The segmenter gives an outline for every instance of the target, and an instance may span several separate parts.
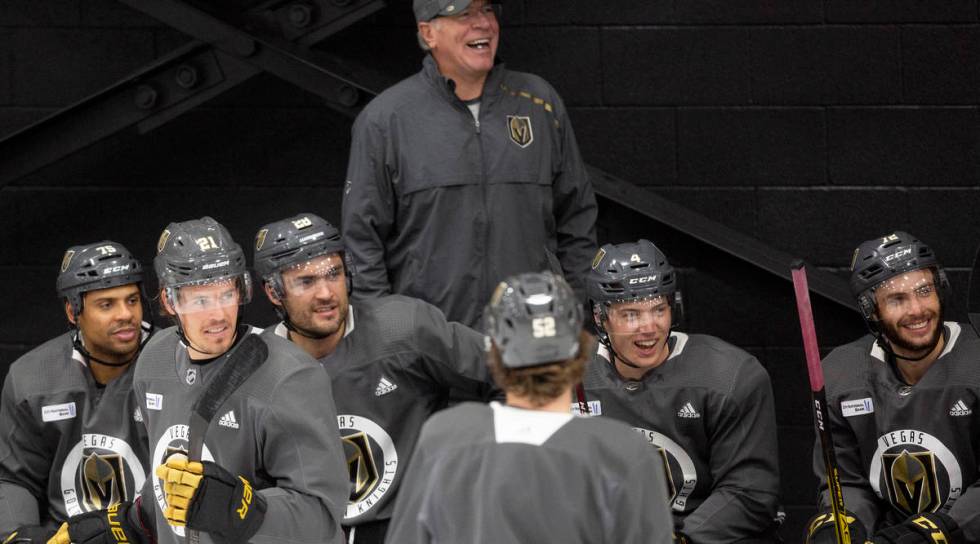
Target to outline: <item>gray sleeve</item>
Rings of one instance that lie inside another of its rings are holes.
[[[353,283],[353,295],[355,299],[373,297],[391,293],[391,288],[387,273],[385,244],[393,226],[395,211],[395,196],[390,185],[387,166],[388,147],[381,129],[370,121],[366,113],[362,112],[355,122],[352,131],[352,140],[342,206],[342,229],[346,249],[352,260],[356,271]]]
[[[418,331],[417,337],[419,354],[426,363],[425,371],[434,381],[447,388],[451,388],[466,394],[475,399],[488,400],[502,396],[492,380],[486,361],[486,343],[483,335],[457,322],[448,322],[442,312],[431,304],[420,302],[415,312],[415,326],[414,330]]]
[[[731,542],[763,531],[771,525],[776,514],[779,490],[778,451],[773,394],[768,378],[758,361],[753,358],[738,372],[731,392],[726,398],[718,411],[716,423],[709,429],[710,451],[710,469],[714,484],[711,494],[684,521],[682,531],[694,542]]]
[[[38,525],[41,519],[47,517],[46,504],[43,511],[39,506],[41,500],[46,500],[46,486],[53,455],[42,447],[43,441],[38,439],[41,433],[36,427],[36,420],[26,403],[19,399],[12,374],[7,374],[0,400],[0,464],[0,535],[4,535],[22,525]]]
[[[652,453],[653,449],[635,433],[630,432],[636,439],[635,455],[630,457],[636,461],[628,464],[630,471],[612,508],[608,542],[645,542],[653,544],[669,544],[673,542],[673,522],[670,514],[666,492],[667,486],[662,462]]]
[[[847,511],[856,517],[870,534],[874,531],[880,515],[878,501],[864,472],[861,457],[861,453],[857,438],[840,412],[839,403],[829,398],[827,404],[829,419],[829,425],[839,472],[839,478]],[[826,473],[819,435],[814,440],[813,459],[814,472],[819,481],[818,514],[831,510]]]
[[[385,542],[391,544],[426,544],[431,542],[431,536],[423,519],[422,507],[430,502],[427,496],[430,477],[430,466],[425,445],[429,443],[425,426],[423,426],[422,433],[411,458],[412,462],[412,469],[405,472],[398,494]]]
[[[555,174],[552,186],[555,219],[557,230],[557,255],[567,278],[581,300],[585,300],[585,280],[597,247],[595,227],[597,215],[597,204],[591,183],[579,150],[572,126],[564,105],[556,93],[557,110],[559,114],[559,139],[561,146],[559,167]]]
[[[309,367],[291,375],[278,385],[267,413],[259,443],[265,471],[276,486],[257,491],[267,500],[268,509],[261,528],[251,541],[260,544],[343,542],[341,525],[349,492],[349,484],[331,388],[326,372],[311,360]]]
[[[980,542],[980,480],[976,480],[973,484],[966,488],[962,494],[948,513],[957,523],[963,531],[966,542]]]

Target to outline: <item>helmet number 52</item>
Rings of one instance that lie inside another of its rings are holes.
[[[555,319],[550,316],[545,317],[533,318],[532,323],[533,338],[555,337],[556,333],[556,328]]]

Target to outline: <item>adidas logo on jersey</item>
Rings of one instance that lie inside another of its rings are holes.
[[[389,393],[395,390],[398,386],[388,380],[382,376],[375,391],[375,395],[380,397]]]
[[[233,410],[231,410],[219,418],[218,425],[234,429],[239,429],[239,424],[236,420],[236,418]]]
[[[677,412],[677,416],[683,418],[700,418],[701,414],[696,410],[690,402],[688,402]]]
[[[144,420],[141,412],[138,407],[134,409],[133,418],[135,422],[140,422],[141,424]]]
[[[964,416],[972,414],[972,411],[960,398],[951,408],[949,412],[950,416]]]

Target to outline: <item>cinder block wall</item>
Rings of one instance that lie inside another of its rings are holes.
[[[662,1],[506,0],[500,55],[511,68],[539,73],[555,85],[568,105],[586,161],[812,263],[844,275],[852,248],[860,241],[898,228],[909,230],[933,244],[950,271],[954,292],[950,316],[962,320],[969,267],[980,229],[978,176],[980,77],[980,10],[977,0],[907,0]],[[261,223],[306,209],[339,220],[339,193],[346,166],[350,120],[324,107],[320,99],[270,77],[260,76],[147,135],[120,134],[0,190],[0,271],[0,374],[23,351],[66,329],[52,286],[63,249],[74,243],[110,238],[124,242],[149,264],[157,235],[167,222],[209,214],[226,223],[245,245]],[[600,242],[652,238],[681,269],[687,308],[684,330],[718,335],[755,353],[770,372],[777,398],[788,542],[794,542],[812,509],[815,481],[808,473],[812,438],[803,358],[789,284],[653,220],[600,199]],[[189,39],[111,0],[0,1],[0,138],[104,87]],[[415,46],[408,0],[395,0],[380,13],[320,45],[369,64],[397,79],[415,72],[421,55]],[[856,314],[815,298],[820,343],[828,348],[859,336],[865,329]],[[259,325],[272,321],[269,306],[257,296],[248,317]]]

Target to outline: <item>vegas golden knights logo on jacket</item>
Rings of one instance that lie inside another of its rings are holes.
[[[531,122],[529,116],[507,116],[510,139],[521,148],[525,148],[533,142],[533,134]]]

